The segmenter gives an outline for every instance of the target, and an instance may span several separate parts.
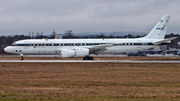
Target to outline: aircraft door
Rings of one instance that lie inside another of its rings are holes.
[[[137,47],[140,48],[141,48],[142,42],[141,44],[141,40],[138,40],[137,43]]]
[[[27,49],[28,49],[28,44],[27,43],[29,42],[25,41],[24,48]]]

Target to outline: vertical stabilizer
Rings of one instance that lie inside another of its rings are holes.
[[[159,21],[147,36],[143,37],[145,38],[152,39],[164,39],[167,29],[168,24],[170,19],[170,15],[164,15],[161,19],[160,21],[159,19]]]

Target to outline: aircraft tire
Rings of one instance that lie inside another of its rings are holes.
[[[83,60],[88,60],[88,57],[83,57]]]
[[[23,57],[20,57],[20,60],[23,60]]]
[[[94,58],[93,57],[89,57],[89,60],[94,60]]]
[[[83,57],[83,60],[94,60],[94,58],[93,57],[85,56],[87,57]]]

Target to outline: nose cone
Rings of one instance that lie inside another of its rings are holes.
[[[8,47],[4,48],[4,51],[7,52],[8,52]]]
[[[15,54],[13,53],[17,54],[17,51],[14,51],[17,49],[11,46],[6,46],[8,47],[4,48],[4,51],[8,53],[12,53]]]

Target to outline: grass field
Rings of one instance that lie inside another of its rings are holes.
[[[172,101],[180,100],[180,64],[157,64],[125,63],[0,63],[0,100],[9,101],[20,100],[24,101],[37,100],[50,101],[48,100],[76,101],[80,101],[84,100],[89,101],[107,101],[111,100],[122,101],[159,101]]]

